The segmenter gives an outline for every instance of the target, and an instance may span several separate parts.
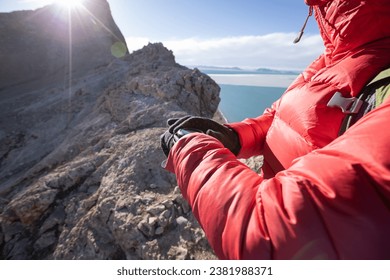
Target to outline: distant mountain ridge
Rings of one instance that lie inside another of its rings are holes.
[[[300,74],[301,71],[295,70],[283,70],[267,68],[248,69],[244,69],[239,67],[229,67],[207,66],[190,66],[190,67],[199,69],[199,70],[204,72],[208,74],[225,74],[223,73],[230,74],[263,74],[284,75],[296,75]]]
[[[256,69],[256,72],[260,74],[273,74],[290,75],[296,75],[300,74],[300,71],[288,70],[280,70],[264,68],[260,68]]]

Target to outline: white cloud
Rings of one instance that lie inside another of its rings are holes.
[[[128,48],[130,52],[137,50],[148,44],[151,40],[145,37],[127,37],[126,39],[126,43]]]
[[[292,43],[296,35],[291,33],[273,33],[268,35],[258,36],[243,36],[207,39],[191,38],[176,40],[167,40],[162,42],[168,49],[172,50],[178,63],[185,65],[229,66],[230,67],[255,68],[296,69],[300,70],[305,68],[309,63],[320,55],[323,51],[323,44],[320,35],[305,35],[297,45]],[[136,50],[153,41],[146,38],[138,38],[130,37],[126,39],[130,51]]]

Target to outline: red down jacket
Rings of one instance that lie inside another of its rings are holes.
[[[242,163],[217,140],[204,134],[194,133],[182,138],[171,150],[167,163],[167,169],[175,173],[183,195],[188,200],[210,243],[220,259],[390,259],[390,99],[363,117],[343,135],[337,138],[339,127],[344,116],[340,109],[327,107],[328,102],[335,92],[340,92],[344,97],[356,96],[365,84],[383,69],[390,67],[390,0],[334,0],[307,0],[307,4],[313,5],[316,17],[325,46],[325,52],[299,76],[276,103],[261,116],[228,125],[239,133],[242,148],[239,157],[246,158],[255,155],[264,154],[265,162],[262,175],[257,174]]]

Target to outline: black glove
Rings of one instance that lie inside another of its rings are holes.
[[[190,133],[197,132],[203,132],[198,130],[179,129],[179,130],[175,132],[171,132],[169,128],[164,134],[162,134],[160,138],[161,144],[162,149],[165,155],[168,156],[170,151],[170,150],[177,141],[182,137]]]
[[[171,149],[176,142],[174,138],[174,134],[170,133],[168,130],[163,134],[161,135],[160,139],[161,147],[165,155],[168,157],[170,149]]]
[[[169,126],[168,132],[171,134],[174,134],[183,129],[191,131],[199,131],[214,137],[217,139],[227,148],[234,154],[236,155],[240,152],[241,147],[237,133],[233,130],[210,119],[206,118],[190,116],[188,116],[178,119],[169,119],[167,122]]]

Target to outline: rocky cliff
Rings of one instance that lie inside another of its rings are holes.
[[[0,201],[0,259],[210,259],[215,258],[202,231],[176,186],[175,177],[159,167],[165,157],[160,149],[159,136],[164,132],[166,119],[191,114],[213,117],[219,103],[219,87],[207,75],[176,64],[173,53],[160,44],[151,44],[119,59],[111,54],[112,44],[123,37],[113,21],[106,1],[97,0],[86,5],[89,24],[79,25],[75,23],[70,30],[80,38],[71,43],[49,28],[48,19],[52,25],[59,24],[67,32],[67,23],[54,20],[57,7],[51,6],[37,10],[0,14],[0,61]],[[100,20],[106,28],[96,26]],[[39,33],[38,28],[48,28]],[[69,59],[74,62],[69,69]],[[66,48],[74,46],[71,52]],[[24,25],[23,20],[31,21]]]
[[[85,0],[80,8],[74,9],[67,9],[59,5],[50,5],[34,11],[18,11],[10,13],[0,13],[0,89],[10,86],[25,83],[33,83],[37,87],[46,85],[50,82],[63,82],[65,77],[73,75],[78,76],[85,72],[105,64],[112,60],[112,53],[120,57],[119,47],[125,44],[124,38],[111,16],[109,5],[105,0]],[[122,50],[123,55],[127,52]]]

